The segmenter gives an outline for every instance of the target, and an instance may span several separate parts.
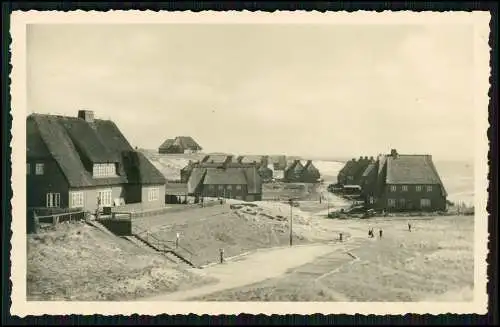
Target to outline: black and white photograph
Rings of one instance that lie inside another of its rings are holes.
[[[355,12],[351,13],[265,12],[32,12],[12,13],[12,205],[12,309],[19,314],[47,314],[276,313],[486,313],[486,283],[488,168],[489,13],[485,12]]]

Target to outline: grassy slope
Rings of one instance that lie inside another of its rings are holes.
[[[382,240],[374,239],[366,239],[361,242],[359,248],[350,251],[360,259],[357,261],[348,256],[329,255],[293,271],[282,277],[236,289],[228,290],[206,296],[197,300],[222,301],[404,301],[458,301],[471,300],[473,285],[473,218],[463,217],[440,217],[433,220],[423,220],[414,223],[414,229],[411,233],[406,230],[406,220],[394,221],[379,221],[376,226],[384,229],[384,236]],[[368,224],[374,225],[374,221],[366,222],[346,222],[359,228],[368,228]],[[332,274],[319,277],[335,270]]]
[[[90,226],[83,224],[62,224],[55,230],[43,232],[37,235],[28,235],[27,295],[29,300],[121,300],[130,299],[158,292],[167,292],[177,290],[181,283],[186,287],[208,282],[174,266],[163,257],[155,253],[144,250],[123,239],[110,235]]]
[[[229,201],[223,206],[217,206],[173,212],[163,218],[137,220],[136,224],[141,228],[150,230],[157,238],[165,240],[174,240],[178,231],[181,235],[179,244],[197,254],[192,258],[194,262],[202,265],[219,261],[219,249],[224,248],[225,256],[230,257],[255,249],[284,245],[289,243],[289,232],[287,219],[289,210],[285,204],[286,210],[280,214],[284,217],[280,219],[274,219],[277,213],[266,209],[250,208],[235,210],[230,209],[229,203],[239,201]],[[310,240],[305,236],[297,235],[295,240],[299,243],[304,243]],[[305,224],[297,217],[297,224]],[[301,230],[297,225],[297,231]]]

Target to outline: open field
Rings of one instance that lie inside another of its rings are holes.
[[[339,221],[329,220],[324,221],[326,228],[336,228],[351,234],[351,238],[345,242],[345,250],[338,252],[332,245],[332,251],[301,266],[289,270],[286,274],[242,287],[225,290],[188,299],[190,300],[223,301],[418,301],[468,301],[472,299],[474,258],[473,257],[473,217],[457,216],[416,220],[412,221],[413,227],[411,233],[407,229],[407,219],[390,219]],[[369,227],[382,228],[384,232],[382,239],[367,239],[367,231]],[[248,267],[248,271],[265,268]]]
[[[211,278],[199,276],[174,265],[163,256],[151,251],[144,250],[123,239],[82,223],[63,223],[58,226],[56,230],[48,230],[35,235],[28,235],[27,254],[27,294],[28,300],[121,300],[135,298],[163,292],[168,292],[213,282]]]

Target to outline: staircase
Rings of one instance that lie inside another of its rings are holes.
[[[166,259],[175,264],[179,264],[183,263],[183,261],[179,259],[174,255],[170,253],[166,252],[159,251],[154,247],[140,239],[135,236],[125,236],[121,237],[127,240],[137,246],[148,251],[149,251],[162,254]]]
[[[182,262],[187,264],[195,268],[200,268],[184,255],[182,255],[178,252],[183,252],[192,257],[193,253],[187,249],[180,246],[176,249],[169,245],[170,243],[175,244],[174,242],[170,242],[158,239],[146,231],[143,231],[138,233],[137,232],[127,238],[133,242],[143,244],[140,246],[145,246],[156,251],[161,253],[166,256],[168,256],[170,260],[178,263]]]

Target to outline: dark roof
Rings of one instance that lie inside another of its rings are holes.
[[[222,169],[212,168],[208,168],[203,183],[206,185],[242,185],[247,184],[246,176],[244,174],[243,170],[235,168]]]
[[[161,148],[168,148],[173,145],[174,145],[174,141],[176,140],[172,139],[166,139],[162,144],[160,147]]]
[[[387,156],[387,167],[386,184],[438,184],[443,186],[442,182],[433,163],[431,155],[399,155],[395,157]]]
[[[199,186],[202,182],[207,170],[206,168],[193,168],[193,169],[190,175],[187,183],[187,187],[188,193],[194,193]]]
[[[56,161],[71,187],[84,187],[127,183],[164,184],[165,180],[162,174],[141,154],[134,150],[117,127],[112,121],[96,119],[91,123],[79,118],[52,115],[32,114],[27,117],[27,124],[32,131],[28,131],[27,156],[31,158],[32,154],[38,155],[44,151],[42,144],[44,145],[50,157]],[[106,178],[92,178],[92,164],[97,163],[107,163],[118,163],[117,176]]]
[[[207,163],[222,163],[226,161],[228,157],[228,155],[218,154],[212,154],[208,156],[208,158],[204,161]]]
[[[352,168],[356,165],[357,162],[353,160],[351,160],[347,162],[346,163],[343,167],[339,172],[338,175],[348,175],[348,174]]]
[[[304,167],[304,171],[305,170],[312,172],[319,172],[319,171],[314,165],[311,160],[310,161],[309,159]]]
[[[242,167],[228,168],[208,168],[194,167],[187,183],[187,188],[189,193],[194,193],[199,186],[203,183],[205,185],[247,185],[247,189],[249,194],[261,193],[262,180],[255,166],[243,168]]]
[[[300,161],[301,160],[293,160],[289,166],[285,169],[288,171],[292,170],[297,171],[301,171],[305,168],[304,167]]]
[[[160,148],[163,149],[169,148],[173,146],[177,146],[181,149],[186,150],[186,149],[195,150],[202,150],[201,146],[190,136],[178,136],[174,139],[168,139],[164,141]]]
[[[188,192],[187,184],[183,183],[167,183],[165,186],[165,194],[168,195],[186,195]]]
[[[362,175],[363,177],[367,177],[370,173],[372,171],[376,168],[376,164],[377,163],[373,162],[369,164],[364,171]]]

